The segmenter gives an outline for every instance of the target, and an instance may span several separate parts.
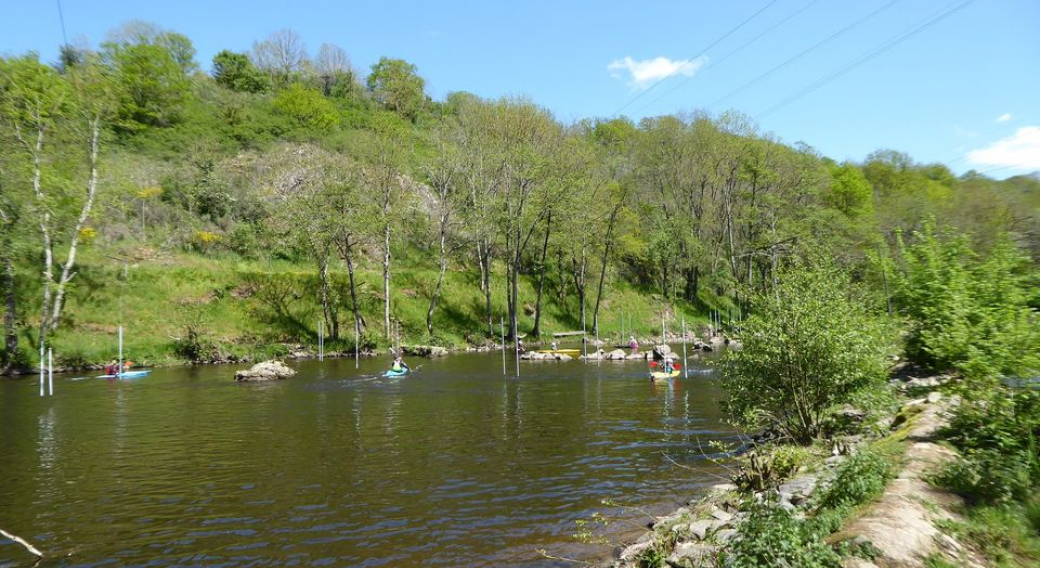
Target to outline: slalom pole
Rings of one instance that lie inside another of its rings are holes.
[[[116,373],[118,378],[122,374],[123,368],[123,327],[119,325],[118,332],[118,367]]]
[[[52,348],[48,348],[48,383],[49,395],[53,397],[53,357]]]
[[[518,314],[514,311],[512,326],[512,330],[514,337],[515,358],[516,374],[517,378],[520,378],[519,351],[519,341],[517,319]]]
[[[506,376],[507,372],[506,367],[505,337],[504,326],[504,317],[500,318],[501,334],[502,363],[503,365],[503,376]]]
[[[683,315],[682,324],[683,364],[684,370],[684,377],[688,379],[689,378],[688,371],[689,371],[687,357],[687,342],[686,333],[685,318]]]
[[[40,346],[39,382],[39,393],[41,397],[45,395],[44,360],[44,346],[42,342]]]
[[[355,317],[355,324],[354,328],[355,336],[355,369],[359,369],[359,322]]]

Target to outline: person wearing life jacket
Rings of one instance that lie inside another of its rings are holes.
[[[406,363],[404,363],[402,357],[399,355],[397,355],[392,365],[392,371],[396,373],[404,372],[410,370]]]
[[[119,374],[119,368],[118,364],[116,360],[111,360],[111,362],[104,367],[104,371],[105,375],[115,375]]]

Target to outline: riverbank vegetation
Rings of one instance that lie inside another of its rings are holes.
[[[652,334],[721,314],[727,332],[740,335],[745,349],[728,353],[721,370],[731,420],[766,439],[741,459],[732,496],[748,514],[728,547],[710,552],[735,566],[837,566],[843,554],[869,558],[877,552],[837,536],[885,487],[911,446],[908,432],[923,404],[898,405],[888,373],[941,376],[952,417],[937,438],[959,453],[931,481],[966,498],[960,518],[942,525],[995,565],[1024,566],[1040,561],[1040,408],[1033,379],[1040,373],[1040,180],[1034,175],[995,180],[973,171],[957,177],[943,164],[922,164],[895,150],[879,150],[859,162],[836,162],[805,144],[780,141],[737,112],[561,121],[526,97],[487,100],[463,91],[432,101],[419,69],[405,61],[384,57],[366,73],[353,67],[345,50],[327,43],[313,52],[289,29],[257,41],[250,52],[221,51],[211,62],[198,62],[189,37],[149,24],[131,21],[98,46],[66,46],[57,62],[43,62],[33,53],[0,57],[0,287],[4,317],[0,372],[31,368],[40,346],[53,347],[60,366],[81,367],[111,359],[118,326],[127,327],[127,355],[139,362],[211,361],[273,356],[316,345],[319,321],[330,351],[383,348],[396,340],[453,346],[484,345],[498,338],[587,329],[591,335]],[[797,505],[776,489],[798,472],[827,474],[834,482]],[[665,561],[664,541],[652,541],[639,563],[656,566]],[[929,560],[935,567],[951,560],[938,553]]]
[[[356,327],[366,346],[388,345],[399,328],[408,342],[479,345],[499,335],[503,318],[508,336],[584,328],[601,336],[630,329],[646,333],[718,312],[731,321],[747,311],[753,294],[773,289],[782,268],[810,256],[832,259],[837,268],[875,291],[874,302],[897,302],[894,290],[901,246],[913,246],[926,218],[966,234],[963,244],[985,258],[993,248],[1040,256],[1040,180],[1025,175],[1000,182],[973,172],[957,177],[941,164],[918,164],[898,151],[880,150],[861,163],[837,163],[804,144],[785,144],[737,113],[665,115],[634,122],[623,117],[563,123],[528,98],[486,100],[461,91],[433,101],[418,68],[402,60],[383,58],[366,73],[353,67],[345,50],[328,43],[313,51],[290,29],[257,41],[250,52],[221,51],[211,62],[198,62],[190,38],[151,24],[133,21],[114,30],[101,46],[65,46],[57,62],[42,62],[32,53],[0,59],[0,257],[5,316],[2,368],[26,367],[41,344],[53,346],[60,362],[70,365],[107,360],[118,324],[127,325],[131,357],[148,361],[207,359],[284,351],[291,344],[314,345],[320,319],[332,346],[350,347]],[[921,328],[920,349],[938,338]]]

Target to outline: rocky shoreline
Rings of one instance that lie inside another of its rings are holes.
[[[760,491],[741,490],[733,483],[715,485],[703,496],[667,515],[655,519],[649,530],[632,543],[615,551],[614,559],[600,564],[604,568],[640,568],[650,565],[684,568],[725,565],[727,552],[745,536],[750,509],[763,506],[783,509],[801,522],[818,514],[821,506],[817,497],[833,484],[836,473],[850,457],[879,445],[898,444],[898,472],[876,499],[858,509],[842,523],[841,529],[825,539],[828,545],[844,545],[846,550],[865,550],[870,554],[850,554],[841,561],[844,568],[925,568],[929,558],[937,555],[963,566],[985,566],[972,550],[941,530],[943,522],[958,519],[963,499],[929,484],[927,480],[940,466],[958,457],[955,451],[936,443],[936,434],[948,421],[951,409],[960,403],[959,397],[947,397],[938,392],[931,392],[925,397],[907,401],[891,419],[888,434],[875,440],[856,437],[834,440],[831,455],[802,466],[789,478],[769,489]]]

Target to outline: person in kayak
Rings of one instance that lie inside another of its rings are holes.
[[[115,375],[119,374],[119,369],[118,364],[116,360],[111,360],[109,364],[104,367],[104,371],[105,375]]]
[[[410,370],[407,364],[403,362],[403,360],[400,354],[398,354],[393,362],[391,370],[396,373],[406,372]]]
[[[553,340],[550,345],[551,350],[554,351],[558,350],[558,345],[556,341],[554,340]]]
[[[663,369],[665,373],[670,374],[674,371],[674,365],[672,359],[669,357],[665,357],[664,362]]]

